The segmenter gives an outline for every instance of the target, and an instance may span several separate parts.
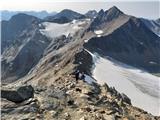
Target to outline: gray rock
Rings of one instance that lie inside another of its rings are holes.
[[[10,101],[17,103],[19,103],[29,99],[30,98],[34,97],[34,90],[32,86],[30,85],[28,86],[23,86],[19,88],[16,90],[1,90],[1,98],[4,98]]]
[[[123,101],[129,104],[130,105],[131,105],[131,101],[129,97],[128,99],[128,95],[127,97],[123,92],[121,95]]]

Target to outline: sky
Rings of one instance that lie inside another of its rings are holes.
[[[127,14],[132,15],[137,17],[141,17],[151,19],[155,19],[160,18],[160,0],[118,0],[119,1],[115,0],[0,0],[0,10],[20,11],[29,11],[33,10],[36,11],[40,11],[45,10],[49,12],[55,11],[59,12],[64,9],[71,9],[78,12],[83,13],[87,12],[88,10],[92,10],[94,9],[98,11],[101,9],[107,10],[108,9],[113,6],[117,6],[120,10]]]

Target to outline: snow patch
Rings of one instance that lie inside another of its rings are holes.
[[[145,43],[141,42],[139,43],[142,45]]]
[[[40,40],[41,43],[45,44],[45,41]]]
[[[101,35],[97,35],[97,37],[101,37]]]
[[[85,39],[84,41],[86,44],[89,40],[90,39]]]
[[[93,72],[93,76],[97,81],[98,83],[102,84],[106,82],[109,86],[114,86],[119,92],[124,93],[130,98],[133,105],[141,108],[153,114],[154,115],[160,115],[160,78],[152,75],[149,73],[122,63],[119,62],[112,59],[108,59],[100,57],[98,54],[92,54],[92,53],[88,51],[92,56],[93,58],[94,63],[95,63]]]
[[[156,62],[152,61],[148,62],[151,64],[158,64]]]
[[[99,35],[103,33],[103,31],[101,30],[97,30],[93,32],[98,35]]]
[[[75,24],[76,22],[76,20],[73,20],[72,23]]]

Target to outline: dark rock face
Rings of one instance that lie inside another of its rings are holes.
[[[156,34],[160,36],[160,19],[155,20],[151,20],[143,19],[142,17],[141,21],[144,22],[145,25]]]
[[[133,66],[143,68],[151,72],[160,72],[160,38],[156,35],[143,24],[139,19],[132,17],[131,17],[129,21],[117,29],[107,36],[97,37],[92,38],[89,42],[84,45],[85,47],[86,48],[94,52],[98,52],[102,55],[113,57],[115,59],[124,63],[126,63]]]
[[[81,72],[85,72],[86,74],[91,75],[92,67],[93,64],[92,57],[87,51],[83,50],[81,52],[76,54],[75,57],[74,65],[75,63],[77,66],[76,70],[77,69],[81,71]]]
[[[46,37],[41,34],[37,31],[32,31],[28,37],[27,35],[24,39],[23,37],[16,41],[15,42],[16,44],[11,47],[15,48],[19,48],[20,50],[15,52],[16,55],[13,60],[9,60],[9,62],[7,62],[9,57],[4,58],[2,61],[2,81],[7,83],[12,82],[21,77],[22,77],[28,73],[38,62],[42,57],[43,55],[44,50],[48,45],[50,43]],[[12,52],[12,49],[10,49],[5,52]],[[23,48],[20,49],[19,47],[22,46],[23,44]],[[16,43],[20,43],[19,45]],[[4,57],[6,56],[8,55],[4,55]],[[11,55],[12,57],[14,56],[12,55]],[[23,41],[25,42],[22,42]]]
[[[100,10],[96,17],[91,24],[89,28],[91,30],[97,29],[101,28],[104,24],[113,20],[117,18],[122,15],[123,15],[123,11],[122,13],[117,7],[113,6],[113,7],[106,11],[105,11],[102,9]]]
[[[13,82],[18,79],[26,75],[37,63],[41,58],[43,55],[44,49],[49,45],[50,41],[47,37],[41,34],[39,30],[39,25],[42,21],[36,17],[20,13],[14,16],[8,21],[2,21],[2,82],[8,83]]]
[[[131,101],[130,98],[128,98],[123,92],[121,95],[123,101],[129,104],[130,105],[131,105]]]
[[[160,18],[159,18],[155,20],[159,25],[160,23]]]
[[[32,86],[30,85],[28,86],[23,86],[17,89],[16,91],[12,90],[1,90],[1,98],[4,98],[10,101],[17,103],[19,103],[29,99],[30,98],[34,97],[34,90]]]
[[[75,19],[80,19],[85,18],[85,16],[81,14],[74,11],[67,9],[62,10],[60,13],[59,13],[53,16],[49,16],[44,19],[46,21],[51,22],[62,23],[66,23],[71,21]]]
[[[2,45],[1,43],[2,49],[1,47],[2,53],[6,47],[13,43],[16,38],[25,30],[28,29],[32,29],[34,25],[37,25],[41,20],[33,16],[28,15],[20,13],[14,16],[8,21],[2,21],[1,24],[1,35],[2,39],[1,37],[2,43],[1,41]]]

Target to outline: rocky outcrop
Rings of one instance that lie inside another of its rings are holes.
[[[83,50],[75,55],[75,59],[73,63],[76,65],[77,65],[75,69],[82,71],[80,72],[85,72],[86,74],[91,75],[92,67],[93,63],[94,64],[92,60],[92,56],[86,51],[83,49]]]
[[[4,98],[10,101],[17,103],[19,103],[29,99],[30,98],[34,97],[34,90],[32,86],[30,85],[28,86],[22,86],[20,87],[16,90],[5,90],[1,89],[1,98]]]
[[[119,93],[114,87],[110,87],[106,84],[102,85],[98,85],[97,83],[90,85],[83,81],[79,80],[76,82],[75,78],[71,75],[65,75],[59,79],[54,81],[54,83],[49,86],[43,87],[45,86],[34,86],[35,92],[34,98],[25,101],[20,104],[14,104],[8,101],[2,99],[2,119],[21,119],[22,116],[27,119],[31,118],[35,119],[54,120],[60,120],[64,119],[69,120],[102,120],[100,119],[107,120],[117,119],[120,120],[128,120],[132,119],[139,120],[158,120],[159,118],[152,115],[141,109],[132,106],[130,102],[131,102],[129,98],[125,95]],[[24,94],[24,88],[20,88],[22,89],[16,90]],[[25,88],[26,91],[29,88]]]
[[[131,105],[131,101],[130,98],[129,98],[123,93],[121,94],[122,100]]]

